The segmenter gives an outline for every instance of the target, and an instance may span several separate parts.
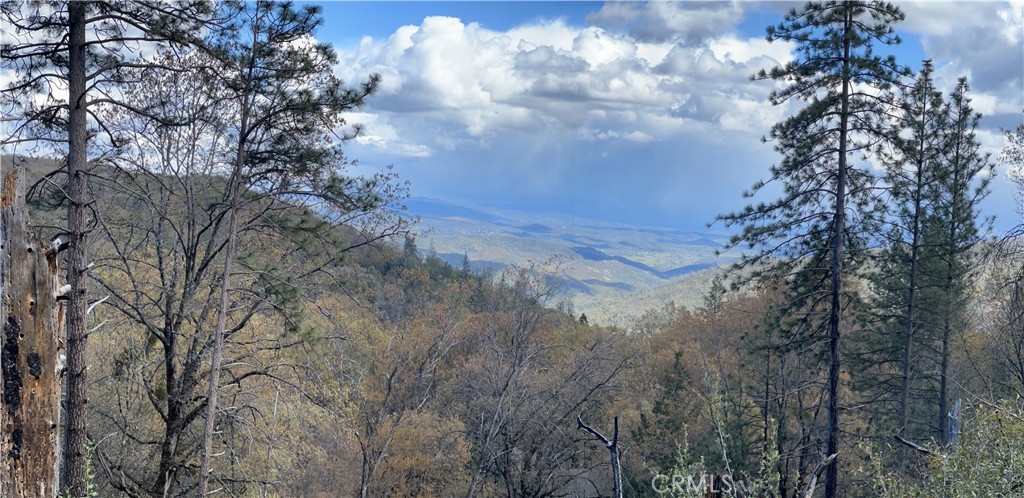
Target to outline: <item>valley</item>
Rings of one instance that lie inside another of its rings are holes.
[[[499,271],[509,267],[535,264],[551,268],[558,278],[562,293],[557,301],[568,301],[576,314],[585,313],[591,322],[628,327],[631,321],[650,309],[660,308],[668,302],[692,308],[700,304],[714,274],[736,260],[732,255],[716,256],[715,252],[728,240],[728,235],[629,225],[560,214],[542,214],[477,207],[424,198],[412,198],[406,203],[411,215],[420,218],[417,227],[417,245],[421,251],[434,254],[455,267],[460,267],[467,258],[472,272]]]

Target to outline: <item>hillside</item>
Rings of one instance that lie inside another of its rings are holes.
[[[561,278],[565,294],[577,313],[586,313],[591,321],[606,324],[628,325],[630,319],[670,301],[689,307],[698,305],[716,269],[734,261],[731,257],[716,257],[715,252],[727,239],[727,235],[635,226],[563,215],[527,213],[456,204],[424,198],[413,198],[407,204],[411,214],[419,217],[418,246],[433,252],[454,266],[460,266],[467,256],[473,271],[500,270],[509,266],[551,262]]]
[[[726,266],[735,259],[728,257],[716,257],[714,253],[727,239],[727,235],[638,226],[564,215],[528,213],[457,204],[425,198],[412,198],[407,203],[410,214],[419,218],[417,237],[420,249],[431,252],[455,267],[460,267],[467,256],[474,272],[499,271],[510,266],[550,263],[562,279],[561,284],[564,294],[558,299],[568,299],[577,314],[585,312],[594,323],[628,326],[631,319],[650,309],[659,309],[668,301],[691,308],[699,305],[717,268]],[[23,158],[19,165],[26,167],[31,182],[58,166],[53,160],[42,158]],[[58,213],[36,213],[48,222]],[[4,156],[4,165],[11,164],[11,157]]]

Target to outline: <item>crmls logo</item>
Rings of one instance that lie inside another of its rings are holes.
[[[676,497],[732,496],[746,496],[750,491],[743,480],[735,481],[731,475],[687,475],[676,471],[671,474],[657,474],[652,478],[651,485],[653,490],[660,495],[666,495]]]

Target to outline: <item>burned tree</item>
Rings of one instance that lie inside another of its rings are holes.
[[[57,276],[57,253],[65,247],[59,238],[48,244],[41,243],[37,234],[29,230],[24,199],[23,180],[16,169],[9,169],[4,173],[0,203],[0,293],[3,324],[0,336],[0,384],[2,388],[2,405],[0,409],[0,453],[3,459],[0,468],[0,495],[7,497],[49,497],[57,494],[56,478],[62,366],[62,348],[60,334],[63,318],[63,306]]]
[[[212,24],[210,3],[202,1],[165,2],[135,1],[83,2],[51,0],[36,2],[0,1],[0,14],[5,30],[0,67],[17,75],[0,89],[0,104],[10,125],[0,142],[4,146],[51,144],[65,157],[66,184],[62,190],[67,209],[66,234],[69,245],[66,260],[68,286],[67,319],[68,400],[64,434],[67,450],[63,454],[61,489],[79,497],[84,493],[87,389],[86,350],[87,269],[89,262],[88,235],[92,216],[89,184],[99,149],[117,149],[119,142],[96,116],[103,108],[116,108],[147,115],[153,112],[136,106],[119,91],[127,69],[160,68],[137,57],[145,49],[188,46],[201,42],[194,36]]]

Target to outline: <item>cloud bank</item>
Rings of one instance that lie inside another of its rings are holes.
[[[766,43],[761,32],[744,34],[739,27],[755,5],[750,3],[609,2],[587,17],[587,25],[573,26],[563,19],[546,19],[498,31],[468,20],[438,15],[397,29],[384,39],[363,38],[357,46],[340,48],[339,76],[356,82],[372,71],[384,75],[383,90],[354,122],[365,122],[367,133],[358,139],[355,155],[377,162],[397,162],[417,193],[497,203],[531,202],[557,210],[608,211],[622,219],[696,227],[743,204],[739,192],[764,175],[776,155],[758,139],[793,109],[768,105],[766,98],[774,83],[748,79],[756,72],[791,60],[791,47],[784,43]],[[986,2],[969,6],[924,2],[903,4],[908,21],[901,29],[919,37],[925,53],[936,60],[941,83],[951,87],[958,75],[970,76],[977,108],[1005,126],[1021,118],[1023,58],[1020,0],[1014,3]]]

